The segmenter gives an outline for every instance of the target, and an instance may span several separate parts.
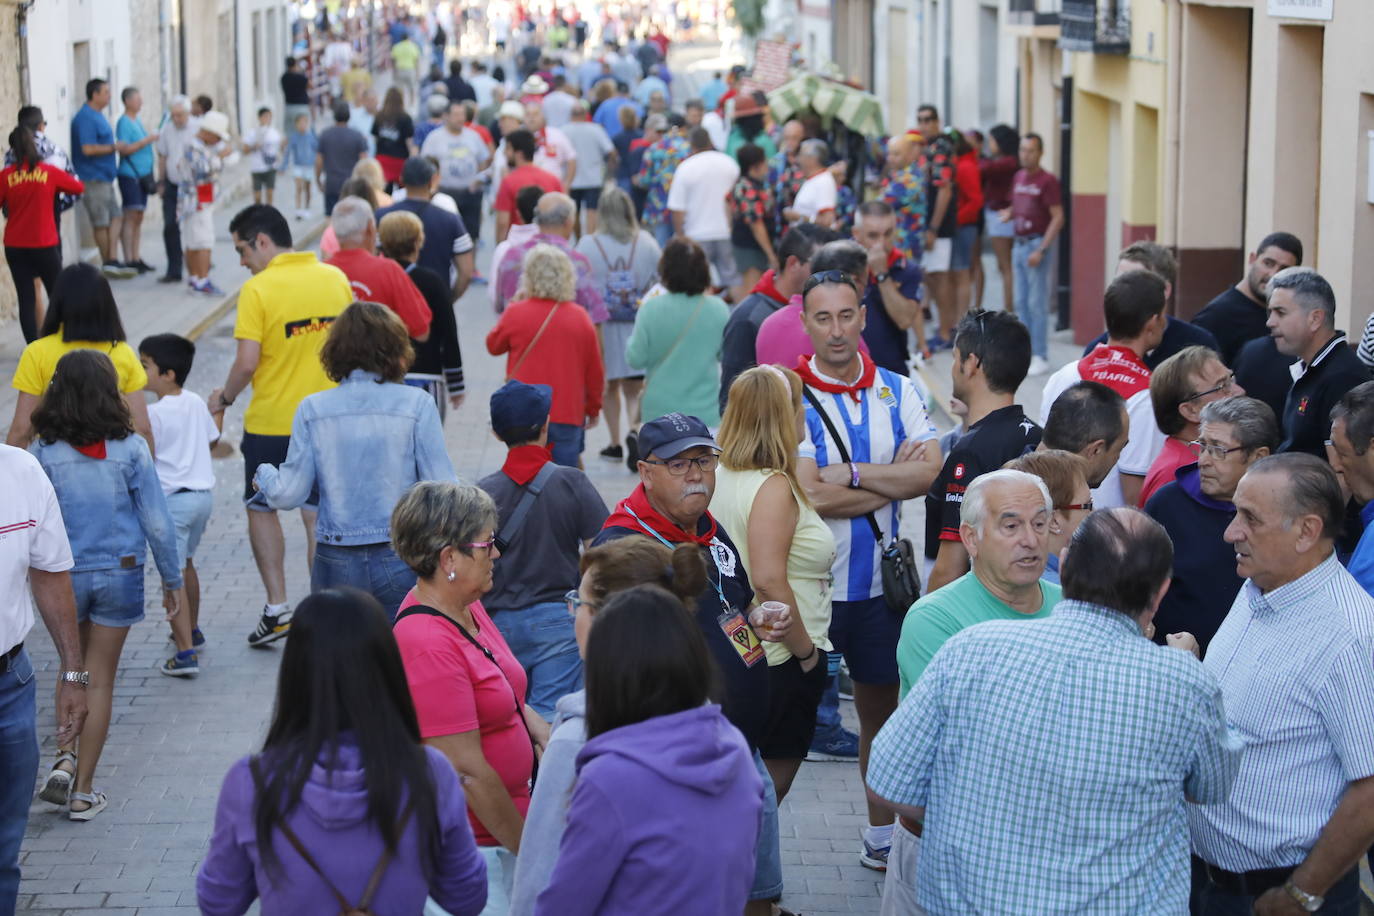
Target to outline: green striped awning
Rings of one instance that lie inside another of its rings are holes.
[[[869,137],[879,137],[885,134],[881,105],[876,97],[861,90],[807,73],[768,93],[769,107],[775,120],[782,121],[809,109],[819,115],[828,129],[832,120],[838,120],[852,130]]]

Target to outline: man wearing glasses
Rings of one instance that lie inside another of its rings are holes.
[[[899,676],[896,653],[902,618],[887,607],[881,572],[881,550],[899,535],[901,503],[924,493],[938,474],[942,457],[923,399],[909,377],[876,366],[858,347],[866,317],[854,279],[840,270],[813,274],[803,286],[802,320],[816,353],[800,359],[795,369],[805,382],[807,436],[800,445],[797,474],[807,495],[835,535],[834,594],[830,639],[835,650],[846,658],[854,685],[854,701],[859,720],[859,761],[863,773],[872,739],[897,705]],[[881,804],[870,803],[860,860],[866,867],[885,871],[892,838],[893,812]]]
[[[1166,359],[1150,375],[1149,389],[1157,425],[1166,438],[1164,446],[1147,473],[1137,504],[1141,508],[1159,488],[1173,480],[1178,469],[1195,462],[1196,455],[1189,445],[1198,437],[1201,410],[1209,403],[1227,397],[1245,395],[1245,391],[1236,383],[1234,375],[1209,347],[1191,346]]]
[[[1145,511],[1163,526],[1174,544],[1172,585],[1161,602],[1155,618],[1156,641],[1163,643],[1163,634],[1182,631],[1193,633],[1203,653],[1229,610],[1243,581],[1236,572],[1235,549],[1222,536],[1236,514],[1233,498],[1238,483],[1252,464],[1274,452],[1279,442],[1278,422],[1268,405],[1251,397],[1237,396],[1214,400],[1200,409],[1196,436],[1186,444],[1194,460],[1177,471],[1174,481],[1163,484],[1145,504]]]

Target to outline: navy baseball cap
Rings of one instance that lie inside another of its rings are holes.
[[[661,459],[672,458],[691,448],[701,446],[719,448],[707,426],[698,418],[675,412],[665,415],[644,424],[639,431],[637,449],[641,456],[653,455]]]
[[[542,426],[548,420],[551,404],[552,390],[550,386],[524,383],[517,380],[510,380],[490,396],[490,413],[492,426],[495,431],[512,430]]]

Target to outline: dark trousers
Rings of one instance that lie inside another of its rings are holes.
[[[324,212],[327,217],[331,215],[335,205],[339,199],[339,194],[336,192],[332,194],[326,190],[324,193]]]
[[[177,213],[178,186],[168,181],[163,183],[162,201],[163,229],[162,233],[167,261],[166,276],[181,279],[182,273],[183,255]]]
[[[33,283],[34,279],[40,279],[49,297],[62,266],[60,245],[40,248],[25,248],[5,246],[5,257],[11,272],[16,290],[21,331],[26,342],[32,342],[37,336],[38,329],[36,321],[36,298]]]
[[[1191,916],[1251,916],[1257,896],[1231,893],[1217,886],[1208,880],[1198,860],[1194,856],[1192,870],[1192,886],[1190,898]],[[1359,916],[1361,895],[1359,869],[1355,868],[1337,881],[1327,892],[1323,906],[1316,912],[1322,916]]]
[[[454,198],[462,221],[467,232],[474,244],[478,241],[481,229],[483,196],[481,192],[477,192],[462,190],[450,190],[445,192]]]

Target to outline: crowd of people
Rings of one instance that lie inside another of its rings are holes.
[[[666,38],[564,57],[577,32],[553,20],[501,44],[485,104],[472,94],[486,62],[395,82],[365,133],[342,97],[317,140],[315,167],[330,218],[321,256],[301,250],[267,180],[228,226],[242,267],[232,367],[206,400],[187,389],[196,347],[173,334],[127,343],[107,265],[59,265],[15,376],[0,545],[13,611],[0,617],[5,722],[19,735],[0,794],[0,908],[17,889],[19,848],[38,761],[33,672],[23,645],[37,608],[60,655],[57,747],[38,794],[75,821],[94,820],[111,802],[96,785],[125,636],[144,616],[144,558],[151,546],[174,649],[159,670],[194,678],[207,643],[194,555],[211,513],[211,447],[244,392],[242,504],[266,600],[249,645],[283,644],[276,705],[264,744],[229,769],[196,890],[204,913],[364,910],[403,913],[785,913],[779,808],[806,759],[856,763],[868,796],[853,854],[885,877],[881,912],[1355,913],[1360,859],[1374,843],[1374,452],[1374,357],[1336,331],[1336,296],[1288,232],[1260,239],[1243,276],[1189,322],[1168,314],[1178,267],[1166,247],[1142,241],[1125,248],[1103,298],[1104,336],[1049,375],[1048,273],[1064,210],[1035,135],[948,131],[928,104],[843,205],[846,171],[809,117],[776,124],[737,70],[673,112]],[[505,377],[486,407],[505,459],[473,484],[460,481],[444,444],[445,414],[467,397],[455,306],[477,277],[476,248],[489,227],[496,243],[485,280],[497,318],[484,343]],[[0,187],[8,207],[36,221],[93,184],[48,162],[38,130],[20,125]],[[611,436],[600,457],[637,475],[629,493],[609,507],[583,469],[586,432],[605,412]],[[941,438],[915,358],[948,348],[956,429]],[[281,512],[301,510],[312,594],[290,606]],[[218,158],[214,111],[200,111],[186,159]],[[1009,299],[982,309],[982,239]],[[1016,398],[1030,374],[1048,375],[1036,418]],[[925,537],[915,548],[903,504],[924,497]],[[365,101],[372,85],[342,69],[336,91]],[[244,152],[278,142],[267,111]],[[10,260],[41,279],[48,255],[21,252]],[[842,666],[859,731],[840,723]],[[494,71],[509,62],[520,83],[508,100]]]

